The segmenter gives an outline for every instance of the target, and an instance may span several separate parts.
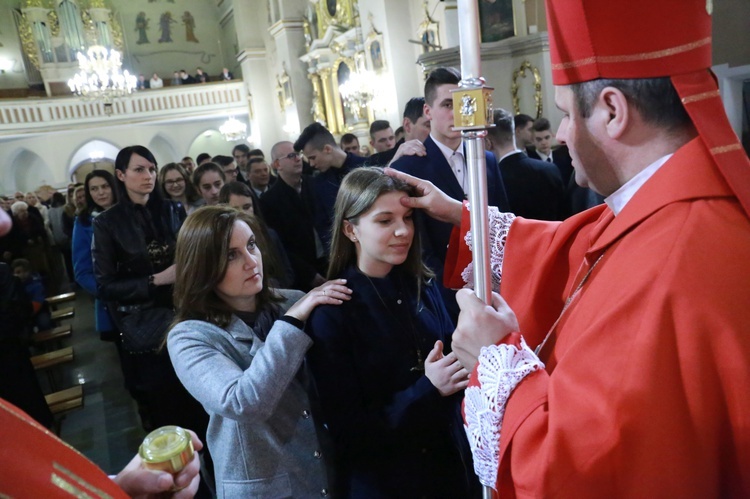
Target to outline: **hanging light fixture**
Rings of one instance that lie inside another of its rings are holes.
[[[112,104],[115,99],[132,94],[136,87],[137,79],[126,70],[121,70],[122,63],[120,52],[101,46],[90,46],[85,55],[79,51],[77,55],[79,66],[79,72],[67,82],[72,92],[85,100],[99,101],[104,104],[105,115],[112,115]]]
[[[346,81],[339,86],[339,93],[344,102],[351,111],[357,121],[365,120],[368,106],[377,95],[376,86],[379,80],[377,76],[372,72],[368,70],[363,70],[351,73]]]
[[[220,126],[219,130],[226,141],[236,141],[244,139],[247,134],[247,125],[234,118],[233,116],[230,116],[226,122]]]

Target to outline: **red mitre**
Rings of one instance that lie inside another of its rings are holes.
[[[636,78],[670,77],[690,117],[718,167],[745,209],[750,216],[750,162],[727,119],[715,80],[711,71],[711,0],[546,0],[553,82],[556,85],[566,85],[601,78],[625,79]]]

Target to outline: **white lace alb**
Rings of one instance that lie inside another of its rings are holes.
[[[543,369],[544,365],[521,338],[521,350],[512,345],[494,345],[481,348],[477,375],[481,386],[472,386],[466,389],[464,403],[465,429],[474,460],[474,470],[483,485],[495,488],[499,464],[500,436],[507,401],[515,387],[529,374],[539,369]]]
[[[504,255],[504,249],[510,227],[513,221],[516,217],[513,213],[505,212],[500,212],[496,207],[489,207],[488,211],[489,219],[490,261],[492,288],[494,291],[499,292],[502,275],[502,267]],[[473,267],[473,262],[469,262],[468,266],[461,273],[462,278],[469,288],[474,288]],[[472,244],[472,233],[469,229],[463,239],[471,250]],[[470,211],[470,204],[467,203],[467,207]]]

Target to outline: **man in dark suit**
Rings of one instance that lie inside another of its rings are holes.
[[[451,90],[458,88],[460,75],[455,68],[438,68],[430,73],[425,84],[425,100],[424,113],[426,118],[430,120],[431,131],[424,143],[424,153],[407,156],[403,156],[391,164],[393,168],[430,181],[445,193],[457,200],[468,199],[469,180],[460,132],[453,130],[453,103]],[[448,243],[452,227],[450,223],[441,222],[429,217],[418,217],[418,225],[424,249],[425,263],[438,274],[438,282],[442,285],[442,277]],[[502,211],[509,211],[510,208],[501,176],[495,159],[492,153],[487,152],[485,156],[487,171],[488,201],[491,206],[496,206]],[[444,290],[443,294],[449,312],[455,322],[458,312],[453,290]]]
[[[534,146],[527,149],[527,154],[531,158],[553,163],[557,166],[560,171],[563,183],[567,184],[573,172],[572,161],[567,146],[563,144],[556,148],[552,148],[553,138],[550,121],[545,118],[539,118],[534,123],[532,129],[534,142]]]
[[[414,97],[408,101],[404,109],[402,126],[404,133],[404,137],[398,141],[392,149],[384,152],[371,155],[367,160],[367,165],[378,166],[386,166],[392,161],[399,158],[403,155],[412,155],[416,153],[423,154],[424,150],[423,144],[430,133],[430,120],[424,116],[424,107],[425,99],[422,97]],[[402,147],[403,143],[408,145]]]
[[[514,129],[514,117],[508,112],[502,109],[496,109],[493,116],[495,127],[488,130],[485,142],[487,150],[491,151],[499,161],[499,165],[512,213],[527,218],[543,220],[561,220],[561,214],[564,198],[564,188],[559,170],[554,164],[527,157],[516,145]]]
[[[320,172],[312,179],[315,204],[315,227],[326,249],[329,247],[333,217],[333,209],[337,194],[343,177],[354,168],[364,165],[366,159],[351,153],[346,153],[336,142],[332,134],[322,125],[316,122],[306,127],[300,136],[294,144],[294,150],[303,153],[311,167]]]
[[[260,204],[266,221],[279,235],[288,254],[295,276],[294,288],[307,291],[325,282],[326,262],[324,251],[314,227],[314,196],[311,178],[302,174],[302,163],[299,153],[295,151],[292,142],[284,141],[274,145],[271,152],[273,168],[277,170],[280,179],[260,198]]]

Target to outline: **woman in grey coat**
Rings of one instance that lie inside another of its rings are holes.
[[[351,295],[343,280],[330,281],[304,295],[298,291],[269,289],[263,270],[262,251],[265,246],[254,218],[228,207],[214,206],[201,208],[187,218],[178,237],[176,253],[177,279],[175,285],[176,324],[169,333],[167,345],[177,375],[186,388],[204,407],[210,417],[207,442],[214,460],[218,498],[273,497],[319,497],[329,494],[324,463],[305,387],[306,374],[301,366],[312,341],[302,330],[304,322],[315,307],[321,304],[340,304]]]

